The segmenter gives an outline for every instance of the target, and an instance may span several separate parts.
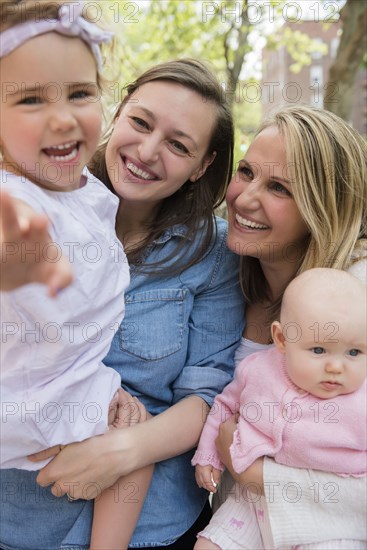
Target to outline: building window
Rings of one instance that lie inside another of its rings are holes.
[[[336,37],[332,39],[330,45],[330,55],[333,60],[336,56],[336,54],[339,44],[340,40],[339,37]]]
[[[311,95],[310,104],[319,107],[323,107],[323,88],[324,84],[323,69],[321,65],[315,65],[310,67],[310,87]]]
[[[315,60],[320,59],[321,59],[323,55],[321,51],[313,51],[315,52],[311,52],[311,58]],[[323,43],[323,40],[320,38],[315,38],[314,40],[320,45],[324,44]]]

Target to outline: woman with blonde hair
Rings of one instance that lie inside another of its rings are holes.
[[[347,270],[367,284],[366,216],[367,212],[367,147],[361,136],[340,118],[329,112],[306,106],[294,106],[278,111],[263,124],[230,183],[227,193],[229,217],[228,247],[241,255],[241,280],[246,302],[246,326],[235,358],[236,364],[252,353],[272,346],[270,325],[279,315],[279,308],[285,287],[297,275],[316,266]],[[221,425],[217,445],[224,463],[235,479],[245,487],[238,497],[246,500],[249,507],[265,490],[270,521],[268,528],[273,538],[273,548],[289,548],[294,544],[310,544],[339,538],[365,540],[365,480],[354,478],[344,479],[331,473],[293,468],[281,465],[266,457],[259,459],[240,475],[233,470],[229,449],[237,423],[233,417]],[[233,530],[237,530],[241,519],[243,529],[242,548],[264,548],[258,537],[258,526],[244,506],[244,516],[233,523]],[[232,491],[233,480],[227,475],[222,481],[214,500],[214,510]],[[330,339],[336,324],[330,319]],[[317,343],[319,332],[315,326],[315,339]],[[258,491],[257,495],[251,494],[251,487]]]
[[[279,111],[265,121],[257,132],[257,136],[271,129],[285,141],[286,162],[282,170],[282,177],[288,178],[291,183],[294,202],[307,226],[308,230],[300,246],[290,240],[286,245],[279,242],[273,244],[274,249],[283,246],[283,256],[289,266],[288,270],[292,278],[303,271],[315,267],[329,267],[348,270],[359,258],[367,255],[367,184],[367,149],[362,137],[341,119],[331,112],[306,106],[293,106]],[[269,294],[270,288],[261,266],[261,258],[246,253],[246,245],[251,253],[251,247],[242,240],[238,239],[233,249],[241,255],[241,278],[244,294],[248,303],[256,303],[270,298],[274,304],[280,304],[281,296],[276,296],[274,302]],[[269,157],[261,168],[269,174],[276,165]],[[230,229],[232,230],[233,212],[229,204]],[[238,252],[238,247],[240,243],[243,248]],[[259,168],[255,161],[254,170]]]

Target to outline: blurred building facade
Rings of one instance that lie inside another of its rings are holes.
[[[313,105],[322,108],[326,93],[332,99],[334,90],[338,83],[331,83],[327,85],[329,68],[335,58],[339,42],[340,22],[331,23],[327,29],[319,22],[309,20],[286,24],[292,30],[298,30],[328,46],[326,55],[316,52],[312,54],[311,64],[303,67],[298,74],[291,72],[290,67],[294,61],[283,45],[276,50],[263,50],[262,109],[264,115],[275,109],[287,104],[294,104],[299,103]],[[355,80],[353,94],[353,108],[348,122],[363,135],[367,135],[367,68],[361,68],[358,72]]]

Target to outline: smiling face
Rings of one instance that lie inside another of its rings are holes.
[[[155,205],[178,190],[188,180],[195,182],[205,171],[214,157],[207,157],[207,152],[216,119],[216,107],[210,101],[206,101],[197,93],[181,85],[167,81],[147,82],[138,88],[124,105],[114,127],[106,149],[106,163],[109,176],[116,193],[127,203]]]
[[[271,126],[262,131],[254,140],[244,158],[239,164],[238,169],[231,181],[226,196],[228,208],[229,225],[228,244],[229,248],[238,254],[252,256],[258,258],[263,265],[290,262],[294,262],[299,259],[304,247],[304,241],[309,232],[292,195],[292,185],[289,178],[284,140],[275,126]]]
[[[367,365],[366,287],[350,274],[329,269],[312,269],[303,273],[295,282],[294,286],[288,289],[284,295],[281,316],[281,323],[274,323],[272,327],[273,339],[279,350],[285,354],[288,376],[296,386],[321,399],[327,399],[356,391],[366,379]]]
[[[66,191],[79,187],[82,170],[93,154],[98,144],[101,130],[102,114],[99,98],[100,93],[97,84],[97,70],[95,60],[87,45],[81,39],[65,37],[51,31],[31,39],[0,60],[0,77],[3,93],[0,108],[1,129],[0,134],[0,145],[6,169],[25,175],[35,183],[51,190]]]

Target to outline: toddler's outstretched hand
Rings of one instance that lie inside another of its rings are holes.
[[[220,482],[221,478],[221,471],[217,469],[210,465],[203,466],[201,465],[195,465],[195,475],[198,486],[206,489],[210,492],[217,493],[217,486]]]
[[[6,192],[0,191],[0,242],[1,246],[0,257],[1,274],[0,281],[0,290],[9,291],[29,283],[42,283],[47,284],[50,296],[54,296],[62,289],[69,285],[72,281],[72,271],[69,261],[63,256],[53,261],[47,252],[49,246],[52,242],[48,233],[48,226],[49,222],[46,216],[37,214],[28,206],[12,198]]]

